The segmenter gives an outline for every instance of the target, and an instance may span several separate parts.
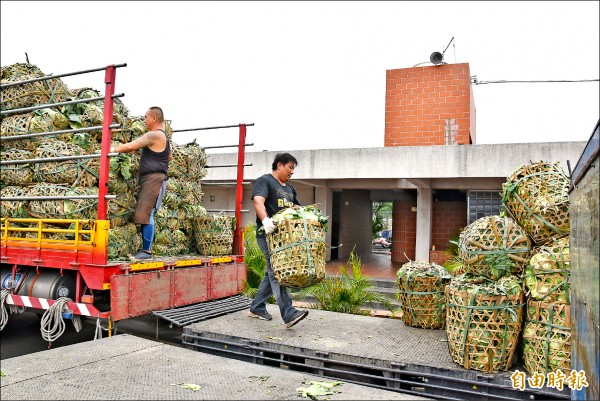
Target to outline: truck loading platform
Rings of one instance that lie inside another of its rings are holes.
[[[303,399],[296,389],[300,387],[308,387],[310,381],[324,379],[307,373],[295,372],[228,359],[125,334],[61,347],[3,360],[2,365],[1,392],[3,400],[101,400],[121,399],[142,400],[147,399],[164,400],[205,399],[218,400],[294,400]],[[340,392],[325,396],[331,400],[404,400],[416,398],[399,393],[345,382],[335,388]]]
[[[510,376],[516,369],[527,372],[520,363],[515,363],[509,372],[487,373],[464,369],[452,361],[448,348],[445,331],[415,328],[407,326],[400,320],[314,310],[302,321],[290,329],[285,329],[277,306],[269,304],[267,308],[273,317],[271,322],[248,317],[246,311],[240,311],[219,317],[191,324],[183,328],[182,343],[185,348],[253,363],[310,373],[318,375],[400,392],[414,396],[423,396],[437,399],[520,400],[542,399],[547,400],[570,399],[569,388],[559,391],[551,387],[515,389]]]

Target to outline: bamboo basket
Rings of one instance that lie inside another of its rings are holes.
[[[527,315],[523,332],[523,352],[524,366],[530,374],[541,373],[546,374],[559,369],[567,373],[571,368],[571,323],[570,306],[562,303],[557,303],[528,300],[527,307]]]
[[[532,245],[530,240],[526,233],[512,218],[493,215],[480,218],[465,228],[460,234],[458,244],[458,256],[464,267],[465,272],[494,280],[512,274],[521,275],[524,266],[528,263]]]
[[[317,221],[304,219],[286,219],[279,223],[271,234],[267,236],[271,266],[278,280],[282,286],[288,287],[303,288],[321,282],[325,277],[325,255],[326,251],[325,238],[325,229],[321,223]]]
[[[416,261],[412,261],[403,265],[398,272],[397,282],[399,289],[398,293],[403,313],[403,320],[406,325],[416,327],[432,329],[444,329],[446,320],[446,308],[445,287],[452,276],[441,266],[434,263],[429,263]]]
[[[23,108],[50,103],[56,103],[66,101],[70,96],[70,91],[60,78],[53,78],[52,79],[22,84],[6,88],[1,91],[1,109],[4,110]],[[40,74],[35,74],[16,75],[12,75],[5,79],[0,82],[4,84],[23,81],[40,77]]]
[[[136,225],[130,223],[122,226],[111,228],[108,235],[108,259],[112,260],[119,259],[126,259],[129,255],[133,255],[140,248],[142,243],[140,234],[138,236]]]
[[[61,113],[51,109],[42,109],[33,112],[13,115],[3,118],[0,127],[0,135],[3,137],[14,137],[22,135],[34,133],[51,132],[55,130],[62,130],[68,128],[68,120]],[[45,143],[49,138],[58,139],[64,141],[70,141],[70,134],[60,134],[60,135],[40,137],[28,139],[20,139],[7,141],[9,147],[18,149],[27,150],[34,152],[38,145]]]
[[[168,174],[170,178],[180,178],[186,180],[200,180],[205,177],[207,173],[206,168],[206,163],[207,157],[204,149],[194,141],[184,145],[179,145],[172,143],[172,149],[173,159],[170,164]]]
[[[73,160],[54,162],[35,163],[34,172],[34,180],[41,182],[45,182],[57,184],[69,184],[74,186],[89,187],[95,187],[97,182],[99,173],[99,160],[95,159],[81,159],[79,160]],[[83,149],[76,145],[54,139],[52,139],[37,147],[33,157],[40,158],[48,158],[68,156],[85,155],[86,153]]]
[[[173,256],[183,254],[189,252],[188,243],[188,239],[185,233],[180,230],[176,230],[174,231],[166,229],[156,233],[154,242],[152,246],[153,253],[160,255]]]
[[[233,246],[233,228],[235,223],[235,217],[222,214],[196,217],[192,218],[193,226],[193,230],[195,237],[198,252],[202,255],[210,255],[214,256],[225,255],[231,255]]]
[[[0,167],[0,181],[9,186],[15,185],[20,186],[32,183],[33,173],[33,168],[31,164],[28,163],[22,164],[4,165]],[[31,159],[33,155],[30,151],[17,149],[2,150],[2,161],[21,160]]]
[[[83,220],[96,219],[97,215],[97,199],[64,199],[62,200],[32,200],[26,202],[25,208],[30,217],[37,218],[81,219]],[[46,183],[33,184],[26,192],[21,194],[24,196],[65,196],[88,195],[97,195],[97,189],[76,187],[71,187],[63,185],[57,185]]]
[[[502,188],[502,198],[504,210],[523,227],[537,245],[541,245],[551,241],[553,237],[562,237],[570,232],[569,211],[569,199],[568,192],[570,185],[569,179],[557,162],[553,163],[541,161],[518,167],[507,179]]]
[[[555,239],[553,243],[534,248],[532,257],[528,266],[526,266],[524,274],[525,290],[527,297],[534,300],[550,302],[556,302],[570,304],[570,263],[569,236],[558,239]]]
[[[26,207],[26,201],[8,201],[2,200],[6,197],[16,197],[23,196],[27,193],[27,189],[19,186],[7,186],[0,189],[0,217],[5,218],[24,218],[29,217]]]
[[[521,286],[521,281],[514,276],[508,276],[498,280],[498,284],[511,283],[512,291],[517,293],[507,295],[493,290],[493,287],[465,280],[463,276],[457,276],[444,288],[447,299],[447,316],[446,329],[450,354],[454,362],[468,369],[489,372],[507,371],[511,368],[523,320],[524,296]]]
[[[31,75],[37,77],[41,77],[45,75],[38,66],[33,64],[27,63],[17,63],[6,66],[0,67],[0,76],[3,80],[11,77],[15,78],[24,75]]]

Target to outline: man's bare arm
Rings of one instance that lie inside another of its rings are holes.
[[[253,199],[254,201],[255,212],[257,216],[261,221],[268,217],[266,210],[265,205],[264,206],[266,200],[264,197],[255,195]]]
[[[135,151],[144,147],[148,146],[148,147],[156,143],[159,138],[159,135],[165,135],[157,131],[149,131],[140,137],[128,143],[117,145],[113,150],[114,152],[123,153],[129,153]]]

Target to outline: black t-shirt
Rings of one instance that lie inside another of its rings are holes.
[[[270,174],[265,174],[258,178],[254,184],[251,199],[254,199],[254,196],[261,196],[265,198],[265,206],[268,217],[271,217],[280,210],[296,205],[300,205],[295,188],[287,182],[286,185],[279,184],[279,181]],[[262,227],[262,222],[257,215],[256,222],[256,229]]]

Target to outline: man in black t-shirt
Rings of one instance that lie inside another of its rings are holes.
[[[290,153],[280,153],[275,156],[272,166],[272,172],[259,177],[254,184],[252,194],[256,215],[257,242],[266,259],[266,265],[265,274],[258,288],[250,307],[249,316],[271,321],[272,317],[266,310],[266,304],[269,298],[273,295],[279,307],[281,316],[287,328],[292,327],[308,315],[308,311],[296,309],[292,305],[292,300],[287,291],[278,281],[271,267],[266,235],[272,233],[275,228],[271,218],[274,214],[283,209],[296,205],[300,205],[294,187],[287,183],[293,174],[298,162]],[[264,232],[257,231],[264,226]]]

